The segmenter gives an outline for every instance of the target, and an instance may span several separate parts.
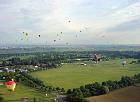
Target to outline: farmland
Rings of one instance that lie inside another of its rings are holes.
[[[105,95],[91,97],[87,99],[91,102],[139,102],[140,98],[140,86],[132,86],[130,87],[129,87],[117,90]]]
[[[69,64],[65,64],[63,65],[59,68],[54,69],[50,69],[46,71],[42,71],[36,72],[31,73],[31,75],[40,79],[47,85],[51,85],[57,87],[62,87],[66,89],[79,87],[79,86],[94,82],[100,82],[108,80],[118,80],[123,76],[132,76],[140,72],[140,65],[138,64],[128,64],[134,59],[127,59],[127,63],[128,63],[124,68],[121,64],[121,60],[119,59],[115,59],[117,60],[104,61],[98,64],[94,64],[91,62],[83,62],[87,64],[86,66],[80,65],[76,63]]]
[[[34,96],[37,100],[38,98],[37,102],[40,102],[39,98],[46,101],[59,99],[59,95],[67,95],[67,101],[72,102],[71,100],[75,100],[77,102],[77,97],[80,99],[84,100],[84,98],[105,94],[114,90],[134,85],[134,82],[139,83],[139,79],[140,75],[137,73],[140,73],[140,58],[139,60],[140,52],[133,52],[125,51],[127,52],[113,51],[100,51],[94,52],[90,51],[80,52],[75,52],[47,52],[43,53],[19,54],[3,54],[0,56],[1,60],[0,67],[1,65],[1,70],[0,79],[8,81],[14,78],[17,83],[16,91],[12,92],[8,91],[5,86],[0,86],[0,96],[4,98],[4,100],[12,102],[13,101],[19,100],[26,97],[30,100],[34,100]],[[48,95],[47,97],[45,96],[46,92]],[[138,74],[136,77],[133,75]],[[121,77],[123,76],[129,76],[127,77]],[[134,77],[128,77],[132,75]],[[74,91],[74,87],[75,89],[77,91]],[[125,62],[125,64],[121,63]],[[76,92],[77,96],[75,96]],[[101,84],[99,83],[104,82]],[[70,97],[74,96],[76,97]]]

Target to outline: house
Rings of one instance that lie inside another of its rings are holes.
[[[0,73],[4,71],[0,69]]]
[[[28,70],[26,69],[19,69],[20,72],[28,72]]]
[[[8,69],[8,72],[15,72],[15,69]]]
[[[76,61],[81,61],[81,59],[76,59]]]
[[[80,65],[83,65],[85,66],[88,65],[84,63],[80,63]]]
[[[37,64],[35,67],[36,68],[38,68]]]

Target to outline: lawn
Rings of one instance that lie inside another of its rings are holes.
[[[8,91],[6,87],[7,86],[0,86],[0,96],[4,97],[5,101],[3,102],[17,102],[17,100],[20,100],[22,98],[28,98],[29,100],[33,100],[34,97],[38,99],[40,98],[45,100],[49,100],[47,101],[49,102],[50,98],[50,94],[47,98],[45,95],[45,92],[44,94],[39,92],[40,91],[33,90],[35,89],[30,88],[18,83],[14,92]]]
[[[66,64],[62,65],[62,67],[54,69],[48,69],[50,70],[35,72],[31,73],[31,75],[40,79],[47,85],[51,85],[57,87],[62,87],[66,89],[71,88],[75,88],[80,86],[83,85],[94,82],[100,82],[108,80],[118,80],[123,76],[132,76],[137,73],[140,73],[140,65],[138,64],[129,64],[129,62],[133,59],[128,59],[127,62],[128,64],[124,67],[120,64],[121,60],[119,59],[115,60],[114,60],[98,63],[100,64],[93,64],[93,62],[83,62],[88,64],[86,65],[88,66],[79,65],[75,63],[71,64]]]

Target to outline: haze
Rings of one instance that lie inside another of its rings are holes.
[[[69,44],[67,45],[74,44],[140,44],[140,39],[139,41],[140,35],[140,0],[0,0],[0,44],[56,44],[54,45],[63,44]],[[28,36],[22,33],[27,31]],[[40,37],[37,36],[40,35]]]

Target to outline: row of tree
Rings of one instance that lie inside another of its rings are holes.
[[[42,92],[49,92],[56,91],[54,92],[64,93],[65,92],[64,88],[55,87],[46,85],[43,83],[44,82],[40,80],[40,79],[32,77],[32,76],[25,72],[2,72],[0,75],[0,80],[5,80],[5,82],[10,80],[13,79],[17,82],[23,83],[24,85],[37,89]]]
[[[135,85],[136,83],[140,83],[140,74],[138,74],[132,77],[130,77],[126,76],[121,78],[121,80],[117,81],[111,81],[111,80],[103,82],[101,84],[97,82],[90,84],[84,85],[86,86],[80,86],[80,88],[75,88],[71,90],[72,89],[68,89],[67,94],[67,100],[70,102],[83,102],[87,101],[83,98],[87,97],[100,95],[109,93],[111,91],[122,88],[129,86]]]
[[[140,52],[132,51],[68,51],[70,52],[66,51],[68,52],[51,52],[37,53],[33,53],[23,54],[25,53],[17,54],[0,54],[0,58],[2,61],[3,59],[1,67],[2,66],[19,65],[37,65],[38,63],[41,64],[48,64],[49,62],[58,63],[68,62],[69,63],[73,61],[78,58],[82,59],[87,60],[91,57],[92,57],[93,54],[98,54],[102,55],[102,59],[105,60],[116,58],[133,58],[140,59]],[[31,57],[27,57],[26,59],[26,56],[30,56]],[[25,59],[24,57],[25,56]]]
[[[12,66],[27,65],[35,65],[33,66],[38,65],[45,65],[47,67],[56,67],[56,65],[63,63],[71,63],[75,60],[71,59],[65,59],[65,57],[60,55],[61,56],[55,55],[43,55],[45,56],[41,55],[38,55],[38,56],[26,58],[27,59],[23,59],[19,57],[15,57],[8,59],[3,60],[1,61],[1,65],[0,66],[3,67],[8,66]]]
[[[27,86],[38,89],[39,90],[43,92],[52,92],[53,91],[60,92],[64,93],[65,92],[64,88],[55,87],[51,86],[47,86],[43,83],[44,82],[40,80],[40,79],[32,77],[32,76],[27,73],[23,72],[21,73],[19,73],[16,77],[16,81],[20,82],[26,85]]]
[[[0,75],[0,80],[4,80],[7,81],[13,79],[15,79],[17,74],[18,73],[8,72],[1,72]]]

